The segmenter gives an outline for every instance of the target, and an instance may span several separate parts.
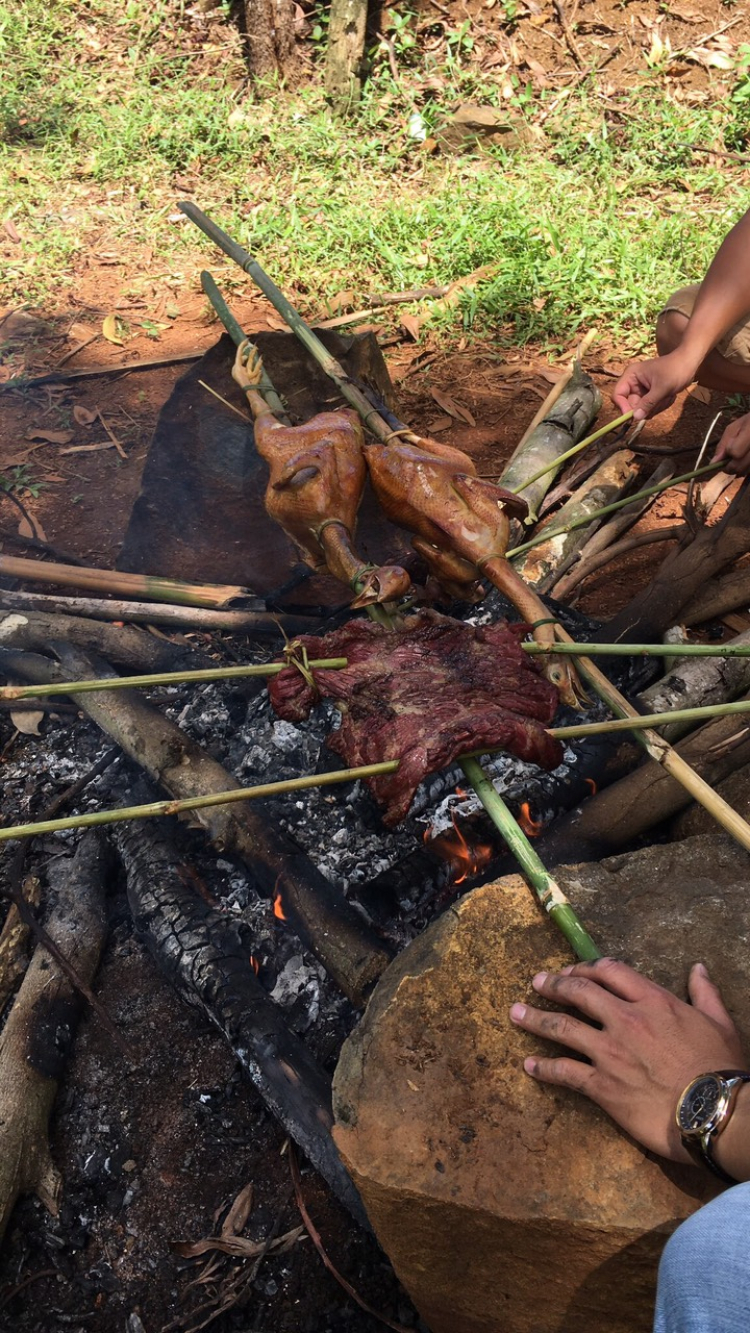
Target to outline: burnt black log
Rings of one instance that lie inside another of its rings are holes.
[[[238,856],[248,867],[260,892],[269,897],[278,897],[288,926],[310,948],[352,1003],[360,1007],[392,956],[388,948],[338,890],[321,873],[297,843],[268,820],[261,802],[246,802],[192,811],[190,821],[205,831],[217,849]],[[38,655],[0,650],[0,670],[43,685],[64,679],[71,681],[71,699],[153,779],[177,799],[237,789],[240,785],[222,765],[209,757],[196,743],[133,690],[75,694],[74,680],[113,674],[108,663],[88,657],[66,644],[57,645],[63,669]]]
[[[357,1221],[368,1226],[361,1200],[339,1156],[332,1137],[331,1081],[287,1024],[283,1014],[258,981],[250,960],[252,944],[247,927],[206,904],[190,885],[188,873],[161,832],[150,826],[122,823],[109,832],[126,868],[128,899],[136,929],[164,975],[186,1003],[199,1008],[227,1039],[243,1070],[279,1122]]]

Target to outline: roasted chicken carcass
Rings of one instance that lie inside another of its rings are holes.
[[[528,505],[518,496],[477,476],[471,458],[460,450],[428,440],[395,439],[388,444],[366,443],[365,456],[375,492],[388,518],[416,534],[412,544],[428,564],[436,579],[453,595],[458,590],[470,593],[479,574],[485,576],[512,602],[532,630],[535,640],[549,647],[556,643],[547,608],[506,559],[511,517],[525,517]],[[574,668],[561,655],[544,658],[543,672],[558,689],[563,702],[575,707],[584,695]]]
[[[363,452],[363,432],[356,414],[348,410],[322,413],[296,427],[288,426],[278,420],[259,391],[263,367],[259,353],[247,341],[239,346],[231,375],[244,391],[253,416],[256,447],[271,469],[265,500],[267,512],[285,531],[299,551],[304,562],[317,572],[327,571],[351,587],[357,594],[351,604],[355,608],[400,599],[411,588],[408,574],[399,566],[374,566],[365,562],[356,552],[353,542],[357,515],[367,475]]]

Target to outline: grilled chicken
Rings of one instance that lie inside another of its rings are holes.
[[[399,438],[388,444],[366,443],[365,456],[375,491],[386,514],[392,521],[418,535],[412,542],[448,593],[466,595],[479,575],[485,575],[513,604],[530,625],[535,639],[549,648],[556,640],[546,607],[505,558],[512,517],[525,517],[527,504],[512,493],[476,476],[473,462],[464,452],[429,439],[414,443]],[[543,672],[558,689],[563,702],[575,707],[584,694],[573,667],[561,655],[545,658]]]
[[[356,414],[347,410],[323,413],[296,427],[285,425],[274,416],[259,390],[263,367],[259,353],[246,342],[239,347],[231,375],[244,391],[254,418],[255,447],[271,468],[265,501],[267,511],[293,541],[305,563],[318,572],[328,571],[358,593],[351,604],[356,608],[397,600],[410,589],[409,575],[399,566],[373,566],[363,561],[354,548],[353,538],[367,473],[363,453],[363,432]]]

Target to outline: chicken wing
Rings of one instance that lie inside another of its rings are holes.
[[[460,450],[427,439],[417,443],[397,438],[388,444],[365,443],[365,457],[375,491],[388,518],[417,535],[413,545],[426,558],[438,581],[454,593],[457,585],[466,591],[479,574],[484,575],[509,599],[532,628],[534,639],[548,647],[556,642],[546,607],[505,558],[509,537],[511,517],[525,517],[527,504],[514,494],[476,476],[473,461]],[[574,668],[565,658],[555,656],[544,659],[543,673],[558,688],[562,701],[574,706],[585,696]]]

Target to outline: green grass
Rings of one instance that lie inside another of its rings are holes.
[[[580,328],[598,324],[630,350],[649,337],[654,314],[669,289],[702,273],[721,238],[747,205],[741,173],[730,161],[715,165],[690,147],[742,146],[745,136],[747,64],[739,69],[736,82],[709,107],[670,102],[658,75],[644,68],[639,84],[626,95],[601,100],[593,83],[566,99],[518,86],[510,109],[541,129],[532,146],[492,157],[430,155],[409,133],[409,119],[418,111],[428,132],[463,99],[503,105],[498,82],[473,66],[469,30],[449,34],[442,53],[420,68],[405,25],[390,32],[403,63],[395,84],[386,63],[376,61],[357,123],[335,120],[318,88],[252,99],[244,88],[240,38],[227,17],[198,32],[178,0],[78,0],[27,0],[0,10],[0,216],[13,219],[25,242],[9,255],[0,300],[62,309],[80,255],[95,234],[98,248],[143,244],[154,249],[154,268],[223,264],[188,224],[175,225],[176,176],[194,179],[196,200],[250,249],[306,312],[317,312],[343,288],[363,294],[451,281],[487,264],[497,265],[492,278],[464,296],[459,314],[435,315],[436,328],[461,325],[507,341],[564,345]]]

